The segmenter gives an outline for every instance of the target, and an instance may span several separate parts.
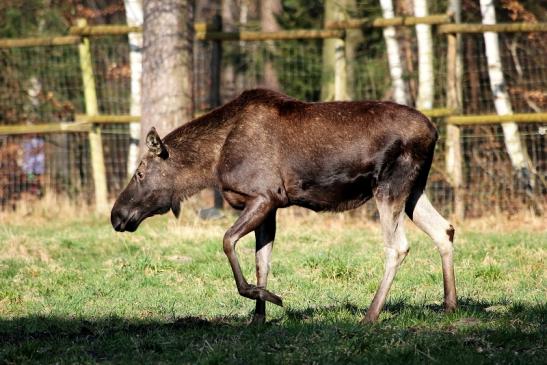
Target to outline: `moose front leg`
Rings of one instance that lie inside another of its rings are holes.
[[[276,211],[274,210],[268,214],[268,215],[262,224],[255,230],[256,244],[256,267],[257,287],[265,289],[267,285],[267,278],[269,273],[270,267],[271,254],[276,231]],[[252,323],[260,324],[265,322],[265,313],[266,305],[265,301],[261,299],[257,299],[255,312],[252,321]]]
[[[263,197],[259,197],[247,202],[245,208],[240,216],[231,228],[226,233],[224,237],[223,244],[224,251],[227,256],[232,269],[239,294],[245,297],[256,300],[269,301],[277,305],[282,306],[282,299],[276,295],[263,288],[248,283],[242,273],[240,265],[235,251],[235,247],[238,240],[250,232],[257,229],[265,220],[274,208],[272,203]]]

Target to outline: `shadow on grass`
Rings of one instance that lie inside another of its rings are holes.
[[[546,332],[546,304],[532,306],[522,304],[477,302],[464,298],[457,313],[445,315],[440,306],[411,306],[399,300],[386,305],[384,320],[375,325],[362,325],[358,322],[366,310],[350,303],[299,310],[288,310],[283,318],[262,326],[248,326],[248,318],[239,316],[210,318],[186,317],[163,321],[127,319],[117,317],[95,318],[25,317],[11,320],[0,319],[0,363],[94,363],[98,362],[131,363],[364,363],[378,364],[449,363],[469,364],[474,363],[543,363],[547,355],[544,340]]]

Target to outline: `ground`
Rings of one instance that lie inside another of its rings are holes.
[[[546,325],[545,265],[547,234],[541,227],[533,229],[526,225],[499,232],[493,226],[456,227],[456,264],[459,310],[449,315],[442,313],[442,281],[439,257],[431,241],[408,223],[411,250],[396,279],[386,308],[376,325],[359,324],[377,287],[383,268],[382,247],[378,225],[347,215],[321,215],[296,211],[283,213],[279,221],[269,288],[284,299],[284,308],[268,306],[268,322],[262,326],[248,326],[255,302],[238,296],[230,269],[221,247],[221,237],[236,215],[210,222],[202,222],[191,208],[187,208],[181,219],[158,217],[145,221],[135,234],[116,234],[105,217],[85,214],[76,210],[60,219],[49,214],[27,217],[11,214],[0,216],[0,363],[240,363],[345,363],[373,364],[452,363],[465,364],[498,363],[544,364],[547,357],[545,345]],[[237,246],[247,278],[254,280],[253,240],[250,235]]]

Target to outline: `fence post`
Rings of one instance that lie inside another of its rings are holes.
[[[108,208],[106,175],[104,161],[101,129],[98,124],[92,125],[88,134],[90,148],[92,169],[93,178],[94,182],[96,210],[99,212],[105,212]],[[91,55],[90,42],[88,37],[82,37],[79,47],[80,64],[84,91],[85,106],[86,114],[91,116],[99,114],[97,100],[94,76]],[[87,26],[87,19],[77,19],[77,27],[83,27]]]
[[[222,46],[222,42],[219,40],[215,40],[212,44],[211,76],[211,80],[210,107],[215,108],[221,105],[221,74]],[[222,209],[224,204],[223,197],[219,190],[215,188],[214,193],[214,209]],[[222,31],[222,16],[218,13],[213,16],[213,26],[215,31]]]
[[[348,100],[346,65],[345,42],[344,38],[323,39],[322,68],[322,79],[321,100],[325,101],[340,100]],[[343,14],[339,4],[332,0],[325,1],[325,25],[331,21],[342,20]]]
[[[463,220],[465,215],[465,208],[463,182],[463,160],[461,144],[461,130],[459,126],[446,123],[446,153],[445,158],[446,168],[454,193],[454,216],[456,220]],[[462,77],[463,67],[461,55],[461,35],[454,33],[449,33],[447,36],[447,107],[461,114],[462,98]],[[460,22],[460,0],[450,0],[450,9],[454,15],[455,22]]]

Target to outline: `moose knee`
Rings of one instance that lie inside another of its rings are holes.
[[[435,239],[436,244],[441,255],[451,254],[453,251],[453,243],[455,232],[453,225],[449,225],[449,227],[441,233]]]
[[[233,252],[234,248],[234,241],[231,237],[230,235],[225,235],[224,239],[223,240],[223,248],[224,252],[226,255],[230,255]]]
[[[387,260],[386,263],[388,265],[393,265],[391,264],[398,266],[402,263],[408,254],[409,252],[409,247],[407,246],[405,247],[394,248],[390,247],[385,247],[384,252],[385,250],[385,255]]]

